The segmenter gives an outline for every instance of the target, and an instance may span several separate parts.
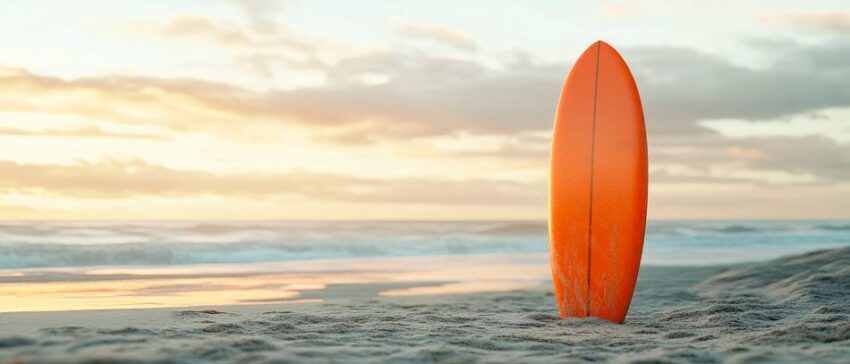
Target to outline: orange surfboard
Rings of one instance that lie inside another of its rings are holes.
[[[647,199],[647,150],[645,124],[638,90],[627,64],[610,45],[600,41],[590,46],[575,63],[566,81],[557,108],[553,134],[549,203],[550,256],[555,295],[561,318],[595,316],[621,324],[625,319],[636,282],[641,258],[645,230]]]

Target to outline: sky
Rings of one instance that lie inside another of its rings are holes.
[[[547,211],[548,155],[555,105],[573,61],[592,43],[601,38],[618,49],[632,69],[643,101],[648,133],[650,169],[649,219],[786,219],[850,217],[850,5],[845,1],[631,1],[627,2],[547,1],[217,1],[31,1],[0,4],[0,219],[247,219],[344,220],[545,219]]]

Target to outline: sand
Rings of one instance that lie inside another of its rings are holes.
[[[643,267],[627,322],[620,326],[597,319],[558,319],[549,282],[503,292],[402,297],[377,296],[379,292],[411,286],[400,282],[340,284],[300,294],[304,302],[173,308],[9,313],[0,315],[0,362],[129,362],[152,363],[243,362],[273,363],[308,362],[648,362],[744,363],[807,362],[850,363],[850,249],[837,249],[784,258],[766,263],[713,267]]]

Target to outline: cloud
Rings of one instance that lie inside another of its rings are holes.
[[[223,21],[202,17],[178,17],[162,23],[144,23],[135,25],[137,29],[150,31],[167,38],[192,38],[209,40],[225,46],[252,48],[260,48],[265,51],[276,50],[292,51],[304,54],[315,54],[315,47],[305,41],[301,41],[299,37],[288,32],[283,27],[276,27],[271,31],[260,33],[230,22]]]
[[[137,124],[155,124],[178,130],[187,130],[206,125],[219,125],[237,119],[243,122],[257,121],[296,122],[308,126],[341,126],[369,122],[376,126],[364,132],[393,136],[434,135],[456,130],[507,131],[549,128],[561,82],[545,76],[549,68],[541,69],[529,64],[513,64],[510,71],[493,70],[471,61],[380,53],[344,59],[328,71],[328,85],[290,90],[254,91],[226,84],[189,79],[170,79],[149,77],[111,76],[67,80],[34,74],[24,70],[13,69],[0,72],[0,109],[10,111],[35,111],[80,114]],[[390,79],[387,83],[376,85],[361,82],[364,74],[385,74]]]
[[[123,123],[160,125],[175,130],[191,130],[200,126],[220,124],[235,114],[241,114],[240,99],[253,98],[248,91],[227,85],[196,80],[116,76],[81,78],[70,80],[34,74],[22,69],[0,69],[0,111],[31,111],[90,116]]]
[[[0,136],[20,136],[43,137],[64,137],[87,138],[106,138],[129,139],[154,140],[163,140],[167,139],[165,136],[153,134],[133,133],[125,133],[108,131],[97,127],[85,127],[77,128],[55,129],[32,130],[13,128],[4,128],[0,127]]]
[[[0,189],[35,194],[70,196],[86,198],[125,198],[143,196],[197,196],[206,194],[264,199],[273,196],[299,196],[318,201],[373,202],[408,204],[446,204],[450,205],[475,204],[487,205],[498,204],[532,204],[545,202],[545,190],[534,184],[500,180],[473,179],[469,180],[453,180],[422,178],[370,179],[333,174],[297,170],[287,173],[243,173],[219,174],[203,171],[178,170],[148,163],[139,160],[127,161],[106,160],[96,163],[82,163],[75,165],[24,164],[0,160],[0,174],[8,177],[0,181]]]
[[[742,183],[750,183],[756,185],[822,185],[846,182],[850,181],[850,148],[845,144],[839,144],[835,140],[820,136],[800,136],[740,137],[732,139],[718,136],[689,140],[694,143],[687,149],[661,147],[654,150],[650,147],[651,175],[650,180],[654,183]],[[687,145],[688,141],[683,139],[682,144]]]
[[[197,37],[211,40],[225,45],[248,46],[254,46],[258,44],[244,31],[240,28],[229,24],[216,22],[207,18],[195,17],[183,17],[171,20],[159,26],[155,30],[158,34],[167,37]]]
[[[409,38],[429,40],[444,44],[459,49],[470,51],[474,51],[478,49],[478,45],[474,39],[454,29],[444,26],[411,22],[403,22],[396,25],[398,32],[402,35]]]
[[[551,125],[554,108],[561,82],[547,74],[548,68],[540,69],[531,65],[513,64],[502,70],[489,69],[476,62],[418,55],[381,52],[342,60],[328,71],[329,83],[320,87],[299,89],[279,93],[277,97],[282,107],[297,112],[300,119],[336,124],[367,120],[376,121],[381,126],[369,132],[401,136],[442,134],[456,130],[499,132],[547,128]],[[383,74],[388,81],[379,85],[364,84],[360,79],[367,74]]]
[[[296,89],[276,94],[279,106],[294,113],[299,119],[328,124],[342,124],[355,121],[371,120],[380,126],[363,133],[397,135],[439,135],[461,130],[483,133],[512,133],[521,131],[550,129],[558,96],[569,68],[569,63],[536,63],[519,58],[494,68],[473,61],[452,59],[400,51],[374,53],[343,59],[328,69],[328,83],[318,87]],[[838,41],[814,45],[793,45],[774,55],[777,62],[760,69],[742,67],[718,57],[684,48],[668,47],[640,47],[622,49],[636,76],[644,104],[649,129],[652,136],[708,136],[714,132],[697,124],[702,119],[734,118],[759,121],[832,107],[850,106],[850,41]],[[364,84],[360,78],[365,74],[383,74],[388,81],[379,85]],[[320,105],[335,105],[323,110]]]
[[[790,115],[779,119],[754,122],[741,119],[711,119],[700,121],[700,125],[715,131],[726,137],[732,138],[753,137],[766,137],[787,136],[792,137],[821,136],[839,143],[850,144],[850,108],[829,108],[807,113]]]
[[[384,50],[344,58],[326,68],[327,81],[324,85],[283,90],[258,91],[203,80],[123,76],[119,75],[64,80],[19,70],[0,71],[0,110],[25,110],[90,115],[120,122],[161,125],[176,131],[233,132],[250,129],[251,123],[276,123],[309,128],[318,141],[349,145],[364,145],[420,138],[438,138],[463,132],[472,135],[507,135],[551,129],[555,105],[570,65],[566,63],[538,63],[520,55],[496,67],[474,61],[442,57],[411,50]],[[644,104],[652,150],[690,146],[701,154],[670,163],[711,164],[738,163],[739,169],[754,168],[771,172],[759,176],[724,172],[719,175],[757,182],[782,171],[797,175],[809,173],[822,182],[848,178],[829,165],[789,155],[792,151],[763,140],[736,140],[720,134],[718,130],[705,127],[705,120],[732,119],[754,124],[775,122],[781,118],[826,109],[850,106],[850,42],[839,40],[810,45],[791,43],[779,50],[751,44],[755,50],[771,56],[776,62],[760,68],[743,67],[716,56],[678,47],[641,47],[621,49],[637,78]],[[736,160],[728,148],[745,148],[766,155],[760,162]],[[518,150],[514,144],[486,151],[463,151],[469,155],[508,155]],[[771,139],[804,147],[809,139],[777,137]],[[812,147],[832,148],[831,153],[844,153],[846,146],[828,143]],[[775,156],[776,160],[795,161],[795,166],[765,163]],[[370,78],[380,78],[382,82],[364,82]]]
[[[764,157],[755,159],[749,164],[754,168],[758,168],[787,171],[799,174],[807,173],[817,176],[823,181],[831,182],[844,181],[850,181],[850,148],[838,144],[833,140],[818,136],[809,136],[800,138],[782,137],[751,139],[751,145],[763,152]]]
[[[142,21],[129,24],[126,28],[133,32],[150,35],[170,41],[188,41],[203,42],[224,48],[235,67],[267,79],[274,79],[278,66],[294,69],[323,70],[327,65],[320,58],[318,54],[317,42],[274,21],[267,15],[262,12],[271,5],[265,5],[267,1],[238,1],[252,26],[246,26],[229,21],[197,16],[188,16],[176,17],[166,21]]]
[[[775,185],[767,188],[763,185],[743,183],[718,184],[707,182],[678,182],[676,183],[654,183],[650,185],[650,195],[649,212],[651,216],[678,219],[685,218],[742,219],[786,219],[790,216],[809,219],[847,217],[846,207],[850,202],[850,184],[820,185]]]
[[[327,82],[320,86],[252,93],[239,89],[238,106],[255,116],[259,110],[270,119],[299,119],[303,124],[328,126],[369,124],[372,128],[356,128],[360,134],[330,132],[325,138],[339,134],[341,141],[363,142],[376,140],[383,136],[439,135],[460,130],[485,133],[510,133],[523,130],[545,130],[550,128],[557,98],[569,68],[569,61],[553,63],[535,63],[520,55],[495,67],[473,61],[443,57],[414,49],[390,49],[343,57],[333,63],[323,62],[312,56],[296,59],[265,51],[282,45],[306,53],[313,53],[316,48],[265,15],[275,12],[274,3],[239,2],[250,18],[263,17],[261,22],[273,30],[259,33],[256,28],[202,18],[178,18],[160,25],[159,31],[175,37],[209,37],[223,44],[235,44],[256,50],[236,57],[233,63],[263,77],[274,77],[276,63],[286,58],[292,67],[311,67],[326,74]],[[717,56],[680,47],[634,47],[621,49],[638,81],[651,135],[705,136],[713,132],[696,124],[701,120],[731,118],[757,121],[826,108],[850,106],[850,41],[838,40],[808,45],[787,42],[780,48],[766,46],[763,42],[748,43],[752,50],[775,62],[760,68],[747,68]],[[459,48],[475,47],[475,40],[452,29],[436,25],[406,22],[398,25],[397,30],[405,36],[436,41]],[[828,24],[843,24],[845,13],[814,14]],[[216,108],[233,109],[226,100],[218,100]],[[219,85],[226,96],[220,99],[231,99],[228,85]],[[811,15],[785,14],[779,17],[803,17]],[[293,45],[280,40],[298,40]],[[370,83],[369,79],[381,79],[380,83]]]
[[[22,70],[10,70],[0,73],[0,107],[9,110],[30,110],[90,114],[133,123],[151,123],[184,130],[201,126],[251,121],[296,122],[306,126],[321,127],[332,137],[338,131],[326,128],[367,124],[372,127],[357,129],[362,136],[345,133],[343,140],[374,140],[380,137],[402,137],[445,134],[460,130],[484,133],[509,133],[528,130],[548,130],[551,126],[555,106],[569,64],[538,64],[518,59],[499,68],[488,67],[476,62],[411,53],[384,51],[342,59],[327,70],[328,83],[320,86],[282,90],[254,91],[227,84],[188,79],[112,76],[66,80],[33,74]],[[637,78],[651,135],[706,135],[713,132],[696,124],[701,120],[731,118],[757,121],[824,108],[850,106],[850,42],[840,42],[813,46],[798,46],[788,49],[775,65],[762,69],[750,69],[734,65],[720,58],[682,48],[646,47],[623,50]],[[366,75],[383,76],[387,82],[373,84],[362,81]]]
[[[780,54],[775,54],[777,62],[762,69],[752,69],[734,65],[721,58],[681,48],[663,47],[647,47],[628,49],[623,51],[636,76],[643,101],[649,130],[656,134],[696,135],[700,133],[695,123],[705,119],[737,118],[758,121],[831,107],[850,106],[850,64],[843,61],[850,61],[850,42],[838,41],[815,45],[790,45]]]
[[[810,13],[792,12],[783,12],[768,14],[762,17],[765,21],[770,23],[789,24],[817,30],[821,30],[838,33],[850,33],[850,12],[831,11],[825,12],[814,12]]]
[[[261,31],[267,31],[274,30],[280,25],[275,21],[273,16],[282,10],[284,6],[289,4],[292,1],[270,0],[229,0],[241,10],[243,14],[249,21],[254,29]]]

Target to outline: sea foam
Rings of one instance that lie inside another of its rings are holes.
[[[411,222],[302,222],[280,221],[224,222],[219,221],[141,222],[40,222],[16,221],[0,223],[0,269],[118,265],[173,265],[215,263],[266,262],[337,258],[505,253],[547,253],[548,245],[545,221]],[[850,221],[649,221],[643,263],[654,265],[703,265],[766,260],[789,254],[850,245]]]

